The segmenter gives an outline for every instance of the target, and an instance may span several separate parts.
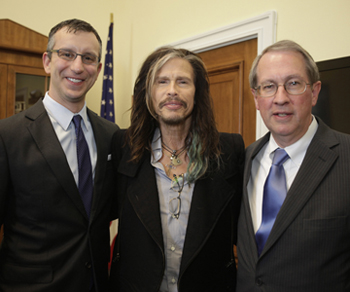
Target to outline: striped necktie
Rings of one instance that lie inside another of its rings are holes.
[[[82,116],[76,114],[73,118],[73,122],[75,126],[76,138],[77,155],[79,175],[78,184],[78,188],[86,211],[89,218],[90,214],[91,206],[93,190],[92,169],[90,156],[88,146],[81,125]]]
[[[283,164],[289,157],[284,149],[278,148],[275,152],[270,171],[266,180],[264,187],[263,203],[262,218],[262,222],[256,234],[256,240],[258,248],[258,254],[260,255],[264,247],[271,230],[273,226],[278,213],[285,199],[287,193],[286,180]]]

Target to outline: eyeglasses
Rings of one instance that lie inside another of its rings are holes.
[[[270,97],[276,94],[277,91],[279,86],[283,86],[285,88],[286,92],[290,94],[291,95],[299,95],[305,92],[308,85],[312,85],[298,78],[294,78],[289,80],[283,84],[278,84],[274,82],[266,82],[253,89],[255,89],[260,97]]]
[[[184,175],[182,174],[177,177],[175,173],[174,175],[174,179],[172,180],[172,184],[171,189],[176,192],[178,192],[178,196],[174,198],[170,199],[169,204],[169,210],[173,218],[178,219],[180,214],[181,208],[181,193],[184,187]]]
[[[100,59],[100,58],[93,54],[79,54],[71,50],[65,49],[60,49],[56,50],[49,50],[46,52],[55,52],[57,53],[59,58],[69,61],[73,61],[78,57],[76,56],[81,56],[82,60],[83,63],[89,65],[95,65],[99,63]]]

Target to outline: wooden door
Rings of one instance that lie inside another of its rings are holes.
[[[207,68],[209,77],[211,94],[213,98],[215,119],[220,132],[238,133],[242,134],[246,147],[256,140],[256,111],[253,97],[250,91],[249,80],[249,73],[253,62],[257,54],[257,39],[253,39],[247,41],[204,52],[199,54],[203,60]],[[234,250],[236,266],[238,266],[238,261],[236,247],[234,245]]]
[[[2,64],[0,64],[0,119],[2,119],[6,117],[7,111],[7,97],[6,99],[7,93],[7,67],[9,66]]]
[[[249,74],[251,66],[257,54],[257,39],[254,39],[200,53],[199,54],[203,60],[207,68],[210,82],[210,89],[213,99],[215,116],[219,132],[239,133],[242,135],[246,146],[255,141],[256,133],[256,111],[253,97],[250,91],[249,80]]]

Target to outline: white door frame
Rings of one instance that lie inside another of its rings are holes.
[[[276,40],[277,12],[275,11],[269,11],[258,16],[223,27],[201,34],[172,43],[169,45],[180,48],[184,48],[198,53],[233,44],[252,39],[257,38],[257,53],[260,55],[264,48],[274,43]],[[257,111],[256,120],[256,139],[260,138],[268,131],[260,115],[260,111]]]

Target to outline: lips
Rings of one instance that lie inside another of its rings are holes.
[[[180,107],[182,106],[186,108],[188,106],[185,103],[177,99],[170,99],[172,100],[167,100],[163,102],[160,104],[160,108],[164,107],[164,106],[172,108],[170,107]]]
[[[67,77],[68,80],[74,83],[79,83],[83,81],[82,79],[78,79]]]
[[[274,116],[282,118],[286,117],[291,115],[291,113],[281,112],[277,112],[273,113]]]

